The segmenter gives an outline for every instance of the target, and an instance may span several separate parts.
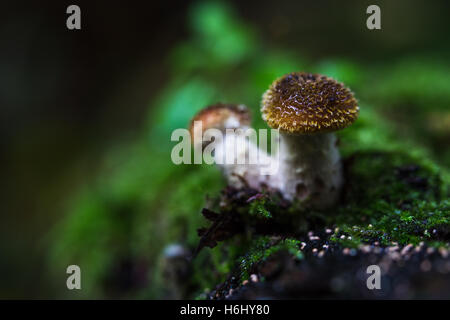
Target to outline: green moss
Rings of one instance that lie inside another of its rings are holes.
[[[373,223],[362,223],[351,226],[346,223],[338,224],[340,227],[340,232],[350,236],[353,240],[341,239],[336,236],[331,239],[347,247],[356,247],[363,243],[377,240],[383,245],[389,245],[395,242],[401,245],[405,245],[410,243],[416,245],[423,241],[432,246],[443,246],[448,247],[448,243],[444,241],[439,241],[433,240],[433,230],[445,230],[447,234],[449,227],[449,220],[450,204],[448,200],[440,202],[415,201],[412,208],[407,210],[401,210],[391,206],[383,205],[383,208],[378,211],[372,211],[372,208],[364,212],[364,217],[370,216],[369,220]]]
[[[275,240],[265,236],[266,237],[258,237],[253,240],[251,245],[246,254],[238,259],[240,278],[241,282],[249,278],[252,267],[257,263],[261,263],[276,253],[281,251],[285,251],[289,253],[294,257],[299,260],[303,259],[303,255],[299,247],[300,245],[300,241],[296,239],[290,238],[279,240]]]
[[[347,240],[341,241],[338,237],[334,240],[348,246],[356,246],[361,243],[376,239],[385,245],[395,242],[401,244],[416,243],[430,239],[426,232],[448,225],[449,211],[448,200],[441,201],[445,194],[442,182],[434,167],[427,167],[426,163],[421,165],[413,157],[400,153],[364,153],[354,155],[354,162],[350,163],[347,179],[349,183],[345,192],[345,203],[336,210],[335,216],[327,218],[328,223],[338,226],[341,232],[351,235],[352,240],[349,244]]]
[[[268,218],[266,219],[272,218],[272,216],[270,212],[266,207],[267,202],[269,198],[265,196],[255,200],[250,203],[249,212],[250,215],[259,218]]]

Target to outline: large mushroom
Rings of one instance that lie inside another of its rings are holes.
[[[341,160],[337,144],[337,139],[333,132],[344,128],[352,124],[358,116],[359,108],[352,92],[341,83],[323,75],[300,72],[296,72],[285,75],[273,82],[263,96],[261,109],[263,118],[271,128],[280,129],[279,164],[279,172],[277,189],[289,200],[298,199],[306,206],[322,209],[329,207],[336,203],[339,198],[343,183],[343,173]]]

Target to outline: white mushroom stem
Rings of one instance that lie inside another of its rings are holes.
[[[268,154],[262,150],[245,134],[237,132],[226,132],[222,141],[217,144],[214,155],[215,162],[221,169],[228,182],[228,184],[237,188],[248,186],[252,188],[259,189],[264,186],[268,186],[273,185],[272,180],[274,176],[267,173],[270,172],[275,172],[277,168],[273,158]],[[241,128],[244,132],[248,127]]]
[[[291,200],[298,199],[308,206],[320,209],[330,207],[338,201],[343,183],[343,176],[341,159],[337,145],[337,137],[332,133],[318,133],[307,135],[295,135],[280,132],[279,175],[279,183],[278,188],[282,193],[286,199]]]

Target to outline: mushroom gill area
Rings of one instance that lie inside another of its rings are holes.
[[[263,119],[267,122],[270,127],[291,133],[305,133],[326,132],[333,131],[344,128],[351,124],[357,118],[359,109],[356,100],[351,91],[342,84],[331,78],[322,75],[299,72],[288,74],[274,81],[270,87],[263,96],[262,109]]]

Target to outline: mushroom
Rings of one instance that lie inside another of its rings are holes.
[[[321,209],[328,208],[338,201],[343,183],[343,170],[336,137],[333,132],[344,128],[352,124],[358,116],[359,108],[352,92],[341,83],[323,75],[300,72],[294,72],[286,75],[274,81],[263,96],[261,110],[263,118],[271,128],[280,129],[279,162],[278,185],[276,186],[287,200],[299,199],[303,205]]]
[[[258,189],[265,185],[268,185],[269,175],[261,174],[261,169],[271,165],[273,160],[267,153],[258,148],[256,144],[249,138],[247,130],[250,129],[250,124],[251,118],[247,107],[243,105],[239,105],[218,103],[205,108],[198,113],[191,121],[189,130],[194,141],[194,149],[197,153],[202,152],[207,148],[213,153],[213,159],[208,160],[204,159],[208,163],[215,163],[220,167],[229,184],[237,188],[246,186]]]

